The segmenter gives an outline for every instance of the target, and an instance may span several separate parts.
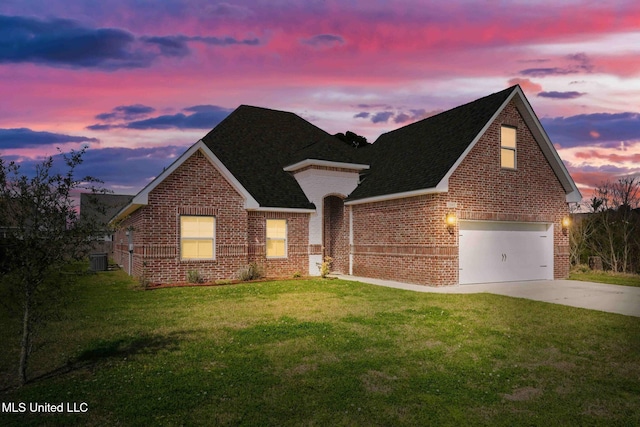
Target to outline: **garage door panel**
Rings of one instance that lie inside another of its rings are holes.
[[[460,221],[459,255],[460,269],[459,281],[461,284],[528,280],[553,279],[553,232],[551,224],[539,223],[479,222],[472,222]]]

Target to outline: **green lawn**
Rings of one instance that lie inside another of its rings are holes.
[[[584,425],[623,426],[640,425],[640,322],[638,318],[486,294],[458,295],[418,293],[337,280],[298,280],[208,287],[137,290],[124,272],[107,272],[88,277],[75,291],[76,299],[63,320],[50,324],[43,337],[48,345],[35,355],[31,378],[38,378],[20,390],[13,388],[18,350],[14,324],[1,316],[0,402],[88,403],[87,413],[39,415],[0,413],[0,425],[278,425],[334,426],[459,425]]]
[[[575,280],[585,281],[620,285],[640,287],[640,275],[634,274],[626,274],[603,271],[589,270],[591,271],[572,271],[568,279]]]

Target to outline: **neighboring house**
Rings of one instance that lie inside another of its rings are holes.
[[[80,221],[94,221],[103,228],[99,236],[94,236],[95,241],[94,252],[106,252],[113,257],[113,231],[109,226],[109,222],[114,216],[131,202],[134,196],[126,195],[91,193],[81,193],[80,202]]]
[[[569,272],[569,241],[561,221],[569,214],[568,203],[579,201],[582,197],[519,86],[515,86],[385,134],[369,147],[353,148],[292,113],[247,106],[241,106],[167,168],[114,217],[121,227],[116,236],[116,260],[134,275],[144,274],[153,282],[184,282],[188,270],[196,270],[208,280],[231,278],[246,263],[258,262],[270,276],[319,275],[318,265],[326,255],[332,258],[334,272],[432,285],[563,278]]]

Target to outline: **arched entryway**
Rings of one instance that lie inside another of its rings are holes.
[[[347,215],[345,214],[345,210],[343,198],[335,195],[331,195],[324,198],[323,203],[323,258],[327,256],[333,258],[331,271],[339,273],[346,274],[349,272],[348,265],[349,247]]]

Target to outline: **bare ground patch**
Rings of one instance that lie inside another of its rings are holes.
[[[543,393],[540,389],[532,387],[523,387],[513,390],[512,394],[502,394],[503,398],[510,401],[528,401],[537,397]]]
[[[369,370],[368,372],[361,376],[361,380],[365,389],[370,393],[383,394],[389,394],[393,389],[393,383],[399,378],[388,374],[387,373],[375,370]]]

